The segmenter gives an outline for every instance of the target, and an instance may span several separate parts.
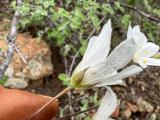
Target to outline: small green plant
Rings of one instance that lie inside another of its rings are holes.
[[[88,109],[89,105],[89,100],[87,98],[83,98],[81,101],[82,106],[81,107],[80,106],[81,110],[85,110]]]
[[[3,79],[0,80],[0,84],[3,85],[5,84],[8,78],[9,77],[4,75]]]
[[[95,106],[101,105],[100,104],[100,102],[98,98],[98,93],[96,91],[93,96],[91,98],[92,101]]]
[[[92,120],[92,118],[88,116],[83,119],[85,120]]]
[[[65,84],[67,87],[70,83],[70,78],[67,74],[61,73],[60,73],[58,77],[62,82],[64,86]]]

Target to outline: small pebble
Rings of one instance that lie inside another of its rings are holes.
[[[150,103],[146,101],[141,98],[140,97],[137,101],[138,108],[140,112],[151,112],[155,109],[154,108]]]
[[[132,113],[129,109],[125,109],[127,110],[123,111],[123,113],[122,113],[125,118],[127,119],[131,117]]]

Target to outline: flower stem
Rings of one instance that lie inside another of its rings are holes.
[[[65,94],[70,90],[73,88],[68,87],[66,88],[59,93],[53,98],[39,109],[34,113],[32,115],[28,120],[33,120],[35,117],[37,115],[42,111],[49,105],[54,101]]]

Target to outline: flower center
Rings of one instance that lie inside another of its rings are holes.
[[[133,57],[133,61],[136,63],[139,61],[137,60],[141,57],[139,55],[135,53]]]
[[[147,59],[144,58],[143,63],[146,64],[147,64],[148,60],[147,62]]]

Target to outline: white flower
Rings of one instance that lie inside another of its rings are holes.
[[[129,63],[133,57],[134,54],[136,50],[137,46],[135,42],[132,38],[126,40],[120,44],[113,50],[109,56],[108,55],[110,48],[111,34],[112,30],[111,26],[111,22],[109,19],[108,23],[103,26],[101,33],[97,36],[92,37],[89,42],[88,47],[84,56],[82,60],[76,68],[73,73],[71,77],[71,84],[73,88],[85,88],[94,86],[97,87],[112,85],[118,84],[122,82],[121,78],[122,79],[131,76],[138,73],[142,71],[142,68],[135,65],[132,65],[118,72],[116,71],[121,69]],[[94,120],[107,120],[108,118],[112,113],[115,109],[117,105],[117,100],[113,91],[109,88],[108,87],[108,91],[104,97],[96,115],[95,116]]]
[[[147,65],[154,66],[160,66],[160,60],[158,59],[151,58],[159,51],[159,46],[153,43],[149,42],[147,42],[147,39],[145,35],[143,34],[145,33],[140,32],[140,27],[138,25],[132,28],[129,24],[129,26],[127,35],[127,39],[132,38],[134,38],[137,45],[137,49],[134,55],[133,59],[135,63],[137,63],[144,68],[148,67],[147,66]]]

